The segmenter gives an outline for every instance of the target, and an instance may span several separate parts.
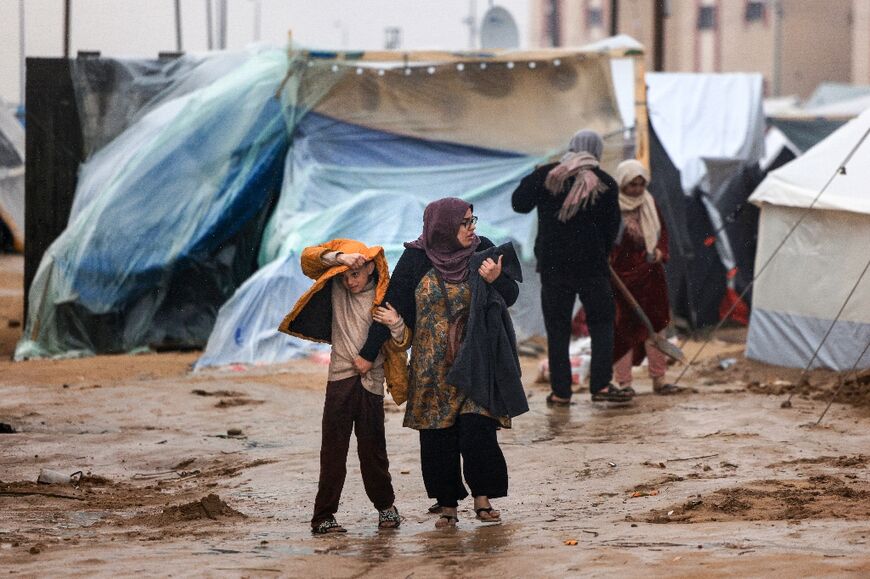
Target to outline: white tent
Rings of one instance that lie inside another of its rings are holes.
[[[0,101],[0,220],[9,230],[12,236],[15,249],[23,253],[24,239],[24,169],[25,137],[24,130],[4,102]]]
[[[803,367],[809,362],[845,302],[845,308],[819,352],[813,366],[844,370],[852,367],[870,340],[870,271],[861,278],[870,258],[870,161],[870,114],[868,110],[842,127],[797,159],[770,173],[749,199],[761,208],[756,266],[758,278],[754,287],[753,308],[747,344],[747,357],[780,366]],[[856,150],[814,204],[814,199],[857,145]],[[793,226],[803,218],[763,271],[764,266]],[[870,367],[869,352],[858,364],[859,368]],[[846,302],[854,286],[854,294]]]

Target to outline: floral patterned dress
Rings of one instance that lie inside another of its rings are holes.
[[[487,410],[469,398],[455,387],[444,382],[449,369],[445,361],[446,357],[448,324],[447,311],[440,285],[433,268],[422,278],[415,291],[415,297],[417,317],[413,336],[408,395],[404,426],[418,430],[447,428],[453,425],[460,414],[477,414],[494,418]],[[471,290],[468,281],[457,284],[445,283],[452,310],[456,312],[467,311],[471,301]],[[511,422],[509,417],[498,417],[499,424],[505,428],[510,428]]]

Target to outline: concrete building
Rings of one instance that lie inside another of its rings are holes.
[[[854,0],[852,12],[852,82],[856,84],[870,84],[870,0]]]
[[[633,36],[647,47],[647,68],[678,72],[762,72],[766,82],[766,92],[770,95],[796,94],[806,98],[821,81],[866,83],[870,74],[870,0],[533,0],[530,37],[533,46],[569,45],[590,43],[616,32]],[[662,19],[661,54],[656,54],[656,3]]]

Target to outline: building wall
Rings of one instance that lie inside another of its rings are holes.
[[[856,84],[870,84],[870,3],[866,0],[854,0],[852,8],[852,62],[851,81]]]
[[[870,83],[870,0],[769,0],[763,3],[762,18],[747,21],[747,10],[750,0],[668,0],[665,15],[664,70],[675,72],[760,72],[764,77],[767,94],[774,95],[776,87],[775,79],[778,63],[781,95],[795,94],[806,98],[820,82],[830,81]],[[608,35],[610,30],[610,0],[561,0],[562,20],[562,44],[575,46],[592,42]],[[646,48],[648,70],[652,70],[653,56],[654,0],[620,0],[618,11],[618,30],[639,40]],[[603,26],[590,29],[586,19],[590,7],[601,7],[604,17]],[[776,62],[777,1],[782,7],[781,58]],[[706,8],[715,12],[713,26],[699,29],[700,12]],[[531,0],[541,13],[549,0]]]
[[[743,0],[722,2],[719,8],[722,27],[722,44],[723,50],[721,71],[744,71],[749,70],[762,73],[769,90],[773,76],[774,58],[775,17],[773,7],[766,7],[762,19],[748,22],[746,18],[747,3]]]
[[[783,0],[782,64],[782,95],[796,94],[802,97],[808,97],[819,83],[826,81],[851,82],[852,35],[851,30],[851,0],[826,0],[822,2],[799,0]]]

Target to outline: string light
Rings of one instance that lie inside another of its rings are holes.
[[[553,65],[557,67],[561,65],[561,61],[560,59],[556,59],[553,61]]]
[[[487,64],[485,62],[481,62],[483,63],[480,63],[479,67],[481,70],[485,70],[487,68]]]
[[[356,69],[356,74],[358,75],[362,75],[363,73],[363,69],[360,67]]]
[[[465,67],[463,63],[460,63],[456,65],[456,70],[461,72],[462,71],[463,71]]]
[[[404,69],[404,73],[406,76],[410,76],[412,73],[412,72],[411,68],[406,68]]]
[[[508,69],[513,69],[514,67],[514,63],[512,62],[508,62],[506,66],[507,66]]]
[[[434,74],[436,69],[435,68],[434,66],[430,66],[427,68],[427,72],[431,75]]]
[[[383,69],[379,69],[378,71],[378,75],[380,76],[384,76],[385,72]]]
[[[529,62],[528,65],[529,69],[535,69],[536,67],[536,63],[534,62]]]
[[[334,64],[333,64],[331,68],[332,72],[337,72],[339,68],[338,65]]]

